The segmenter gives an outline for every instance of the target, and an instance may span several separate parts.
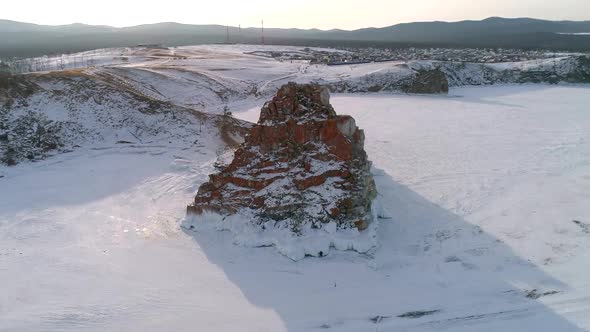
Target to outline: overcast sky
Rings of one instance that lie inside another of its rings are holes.
[[[333,28],[352,29],[366,27],[381,27],[405,22],[438,20],[453,21],[468,19],[480,19],[492,16],[513,17],[529,17],[559,20],[590,20],[590,0],[332,0],[194,0],[190,1],[182,0],[94,0],[90,1],[78,0],[2,0],[0,7],[0,18],[42,24],[59,24],[80,23],[110,25],[119,27],[150,23],[174,21],[182,23],[203,24],[242,25],[242,27],[258,26],[263,18],[267,27],[288,27],[329,29]]]

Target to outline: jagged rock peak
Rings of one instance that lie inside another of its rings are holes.
[[[308,119],[327,119],[336,117],[336,113],[330,103],[330,97],[328,88],[323,86],[311,84],[300,85],[291,82],[279,88],[273,99],[265,103],[261,111],[258,123],[267,125],[285,122],[289,120],[304,121]]]
[[[290,83],[279,89],[275,97],[262,108],[259,122],[250,131],[241,147],[237,149],[230,164],[223,167],[219,173],[210,175],[209,180],[200,187],[193,204],[188,207],[188,213],[198,215],[209,212],[225,215],[244,214],[255,223],[287,226],[297,233],[306,228],[322,228],[327,224],[335,224],[340,228],[350,228],[365,229],[371,221],[371,203],[376,194],[374,181],[370,172],[370,163],[364,150],[364,132],[357,127],[353,118],[349,116],[337,116],[329,101],[329,94],[326,88],[312,84],[299,85]]]

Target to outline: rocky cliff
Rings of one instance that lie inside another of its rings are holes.
[[[543,59],[509,63],[478,63],[420,60],[403,63],[393,63],[387,68],[380,68],[359,77],[345,77],[337,80],[320,78],[315,81],[328,85],[333,92],[351,93],[362,92],[377,92],[386,91],[412,93],[446,93],[449,87],[480,85],[509,84],[542,83],[556,84],[561,83],[590,83],[590,57],[585,55],[568,56],[552,59]]]
[[[281,87],[273,98],[262,107],[258,123],[251,129],[244,143],[235,153],[233,160],[218,173],[210,175],[209,181],[201,185],[193,203],[188,206],[188,214],[199,216],[209,212],[224,215],[245,214],[256,224],[287,226],[296,234],[305,228],[319,229],[328,224],[335,225],[341,229],[365,229],[371,221],[371,203],[376,194],[375,185],[370,172],[370,163],[364,150],[364,132],[356,126],[353,117],[337,115],[329,102],[328,88],[311,84],[300,85],[290,83]]]
[[[402,86],[402,91],[406,93],[427,94],[435,94],[448,93],[449,89],[449,83],[444,73],[438,69],[431,70],[420,71],[413,77],[409,81],[409,82]]]

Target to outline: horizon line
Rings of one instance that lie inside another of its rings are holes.
[[[453,21],[434,20],[426,21],[414,21],[400,22],[388,25],[380,26],[369,26],[356,29],[352,29],[332,28],[328,29],[291,27],[287,28],[265,27],[265,29],[299,30],[308,30],[331,31],[335,30],[348,31],[353,31],[365,29],[377,29],[391,27],[403,24],[422,23],[450,23],[473,22],[479,22],[491,19],[502,19],[511,20],[526,19],[551,22],[590,22],[590,19],[586,20],[557,20],[529,17],[488,16],[480,19],[465,19]],[[216,26],[238,28],[240,25],[231,25],[215,23],[186,23],[178,21],[163,21],[137,24],[126,26],[117,26],[102,24],[91,24],[79,22],[60,24],[45,24],[21,21],[10,19],[0,18],[0,21],[7,21],[45,27],[63,27],[76,25],[80,25],[92,27],[103,27],[117,29],[131,28],[141,26],[163,24],[174,24],[196,26]],[[259,26],[249,26],[245,27],[241,27],[241,29],[257,29],[262,28]]]

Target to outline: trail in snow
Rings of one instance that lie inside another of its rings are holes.
[[[136,145],[97,150],[80,150],[43,161],[0,169],[0,268],[0,331],[198,331],[311,331],[315,330],[354,331],[518,331],[581,331],[590,329],[590,284],[586,279],[590,248],[590,237],[580,225],[589,224],[590,180],[590,115],[585,107],[590,101],[588,87],[539,85],[455,89],[449,97],[389,95],[370,96],[337,95],[331,100],[338,113],[353,115],[367,136],[366,148],[373,165],[380,201],[387,210],[380,221],[380,246],[371,256],[332,251],[328,257],[294,262],[270,248],[246,248],[233,245],[231,234],[218,231],[184,232],[177,226],[186,205],[211,171],[217,156],[217,146],[195,147],[175,145],[159,147]],[[246,119],[257,119],[256,111],[233,112]],[[526,295],[548,293],[536,299]]]

